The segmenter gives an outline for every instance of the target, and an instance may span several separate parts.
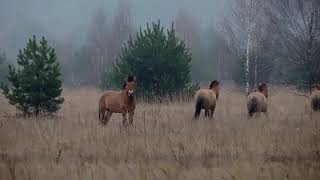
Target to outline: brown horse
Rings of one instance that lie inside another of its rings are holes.
[[[129,115],[129,124],[132,125],[133,121],[134,112],[136,105],[136,103],[134,95],[135,83],[134,78],[133,76],[129,76],[126,83],[121,91],[105,91],[102,95],[99,100],[99,118],[102,123],[106,125],[110,119],[113,113],[122,113],[123,121],[123,125],[127,126],[127,112]]]
[[[258,113],[262,112],[266,114],[267,116],[267,104],[268,92],[268,88],[266,84],[264,83],[262,83],[258,85],[258,91],[256,92],[254,92],[248,95],[247,99],[247,103],[248,113],[250,117],[252,117],[254,113]]]
[[[212,118],[215,111],[216,103],[218,99],[219,95],[220,88],[219,83],[217,80],[213,80],[215,81],[212,81],[209,87],[209,89],[201,89],[196,92],[195,95],[196,104],[194,116],[195,119],[198,119],[202,109],[205,109],[205,117],[209,117]]]
[[[313,111],[320,111],[320,86],[319,84],[315,84],[312,86],[311,101],[311,106]]]

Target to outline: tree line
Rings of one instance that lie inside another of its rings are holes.
[[[60,87],[62,83],[69,86],[94,86],[102,88],[121,88],[123,82],[128,74],[137,74],[140,92],[149,96],[175,95],[179,92],[191,92],[198,88],[197,83],[209,81],[213,79],[224,80],[232,80],[238,83],[247,93],[256,86],[258,82],[264,82],[278,84],[288,84],[305,89],[310,89],[311,85],[320,82],[320,2],[316,0],[288,0],[284,1],[270,0],[231,0],[229,12],[222,21],[206,29],[200,28],[197,22],[190,13],[184,10],[180,11],[170,27],[166,27],[157,22],[135,29],[130,7],[125,1],[121,1],[114,17],[110,19],[102,9],[98,9],[92,19],[92,23],[86,37],[85,43],[74,51],[69,48],[67,43],[56,43],[54,47],[56,56],[54,61],[58,61],[59,67],[55,74],[57,80],[55,96],[59,97]],[[0,49],[0,80],[5,80],[13,82],[19,74],[20,69],[6,68],[8,63],[4,51]],[[17,62],[19,66],[30,65],[21,60],[24,55],[20,51]],[[27,67],[27,72],[37,72],[38,65],[31,67]],[[9,87],[2,86],[6,95],[10,99]],[[30,43],[36,40],[31,38],[26,50],[32,52]],[[38,86],[45,86],[39,82],[34,82]],[[33,45],[33,50],[37,51],[37,46]],[[28,58],[35,61],[40,58]],[[5,74],[9,74],[10,78],[5,78]],[[60,81],[60,66],[61,68],[61,84]],[[35,108],[35,112],[42,111]],[[40,44],[47,41],[43,39]]]
[[[152,101],[161,99],[166,96],[172,97],[181,93],[188,93],[192,94],[198,87],[191,84],[190,63],[191,59],[191,55],[183,40],[176,37],[174,26],[169,29],[165,29],[158,20],[158,23],[147,24],[146,30],[141,29],[137,34],[135,39],[130,38],[124,45],[116,61],[112,66],[111,71],[105,73],[103,86],[123,88],[123,81],[128,74],[134,75],[138,80],[137,95],[145,97]],[[9,101],[10,104],[14,105],[26,115],[52,114],[60,109],[60,105],[65,101],[61,96],[62,90],[62,84],[60,67],[55,50],[43,36],[39,42],[34,35],[27,43],[26,48],[20,50],[17,59],[17,67],[10,65],[8,67],[9,71],[6,77],[8,83],[1,82],[1,86],[2,92]]]

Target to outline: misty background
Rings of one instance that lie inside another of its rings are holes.
[[[106,17],[106,29],[113,29],[115,19],[120,13],[121,6],[126,6],[130,12],[129,16],[131,29],[128,33],[134,36],[139,27],[145,27],[147,23],[151,23],[160,20],[162,25],[169,27],[172,22],[181,20],[180,27],[185,29],[190,27],[192,41],[207,48],[200,47],[197,48],[189,47],[195,50],[194,54],[201,58],[209,55],[210,48],[208,46],[213,40],[216,29],[216,24],[222,19],[227,8],[227,1],[217,0],[203,0],[199,1],[189,0],[165,0],[161,1],[157,0],[93,0],[89,1],[85,0],[57,0],[53,1],[47,0],[30,0],[26,1],[10,0],[0,0],[0,48],[4,50],[7,56],[9,61],[14,62],[19,49],[23,48],[29,38],[33,35],[47,37],[58,53],[59,60],[65,68],[70,60],[80,49],[89,44],[95,19],[100,15]],[[197,79],[202,79],[209,80],[214,77],[204,73],[200,73]],[[63,73],[65,82],[72,81],[68,78],[72,78],[70,74]],[[212,52],[211,57],[207,57],[213,62],[216,57]],[[196,64],[192,74],[196,74],[198,68]],[[128,40],[127,36],[122,40]],[[111,58],[115,58],[113,54]],[[82,71],[80,67],[79,71]]]
[[[160,21],[162,26],[169,27],[174,22],[177,36],[184,41],[192,54],[191,70],[192,82],[207,82],[214,79],[223,80],[233,80],[246,87],[246,91],[256,86],[258,82],[295,84],[296,85],[310,85],[320,81],[320,3],[316,0],[289,0],[283,1],[269,0],[146,0],[49,0],[0,0],[0,50],[5,53],[8,63],[15,64],[16,59],[19,49],[24,48],[28,39],[34,35],[38,38],[45,36],[56,50],[61,67],[63,81],[65,85],[76,86],[99,86],[101,82],[101,76],[109,72],[123,45],[130,37],[134,38],[140,27],[144,29],[147,23]]]
[[[49,0],[0,0],[0,45],[6,52],[10,59],[15,57],[19,49],[24,47],[27,39],[32,35],[43,36],[49,36],[51,40],[59,42],[65,41],[79,47],[86,39],[86,35],[90,28],[93,18],[98,10],[103,10],[108,18],[113,18],[117,13],[117,9],[120,3],[127,3],[131,11],[132,23],[136,30],[141,26],[145,26],[148,21],[149,23],[160,20],[163,25],[168,25],[175,20],[179,13],[184,11],[190,13],[198,25],[203,29],[216,24],[220,19],[226,5],[226,1],[216,0],[203,0],[199,1],[189,0],[161,0],[92,0],[57,0],[53,1]]]

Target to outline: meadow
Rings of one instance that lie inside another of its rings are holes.
[[[59,113],[53,117],[39,117],[25,118],[17,116],[15,108],[8,104],[6,99],[0,94],[0,180],[18,180],[22,179],[33,180],[76,180],[125,179],[139,180],[154,179],[184,180],[193,179],[253,180],[262,179],[320,179],[320,129],[318,125],[320,116],[316,114],[310,115],[308,108],[308,98],[287,92],[286,88],[271,88],[269,102],[269,118],[262,116],[247,120],[246,107],[246,97],[232,86],[222,88],[215,114],[213,120],[204,119],[202,114],[199,120],[193,122],[194,102],[175,100],[160,104],[149,104],[139,101],[134,118],[134,127],[127,129],[122,126],[121,115],[113,115],[108,125],[103,127],[98,120],[97,103],[101,91],[91,88],[85,88],[75,89],[65,88],[63,95],[66,101]]]

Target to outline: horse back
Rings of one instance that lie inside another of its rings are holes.
[[[111,111],[116,113],[120,113],[128,111],[134,111],[136,104],[135,100],[131,101],[133,102],[128,102],[124,95],[122,91],[106,91],[102,96],[101,100],[102,104],[105,104],[106,108],[107,109]]]
[[[123,101],[121,94],[121,91],[105,91],[101,97],[99,101],[100,106],[105,106],[105,108],[113,112],[119,113],[122,112],[121,107],[121,105]]]
[[[214,91],[207,89],[201,89],[196,92],[195,97],[195,98],[197,102],[198,98],[203,98],[203,102],[204,106],[208,108],[212,107],[216,105],[216,95]]]
[[[267,100],[266,98],[262,93],[258,92],[254,92],[252,93],[248,96],[247,105],[249,109],[249,107],[253,108],[253,107],[250,106],[256,106],[254,107],[256,110],[254,111],[259,112],[267,112]]]

